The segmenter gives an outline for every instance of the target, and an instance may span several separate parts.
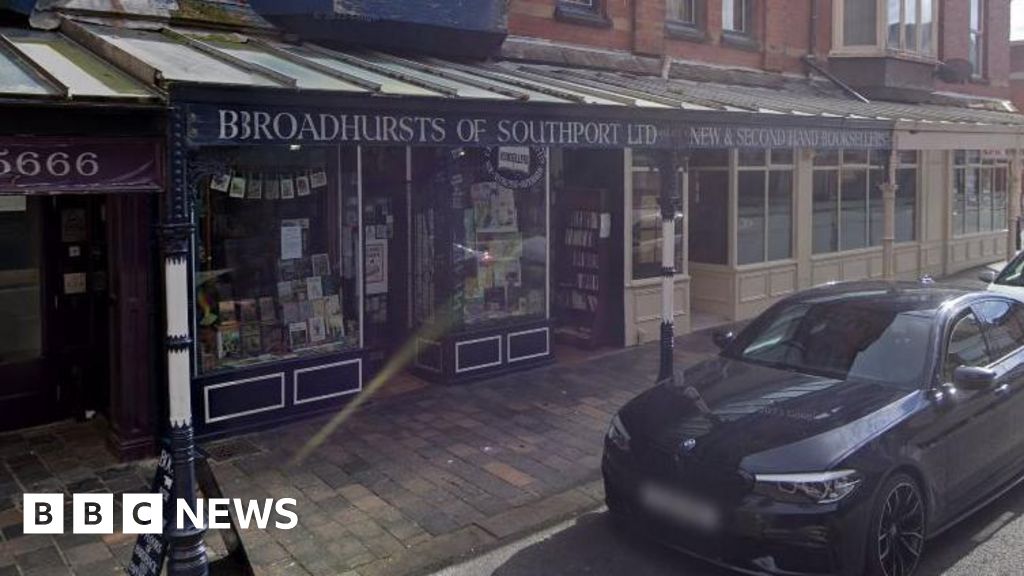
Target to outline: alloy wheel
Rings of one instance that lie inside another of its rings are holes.
[[[916,568],[923,550],[925,514],[924,505],[918,490],[913,484],[904,482],[895,485],[886,497],[879,524],[878,533],[877,559],[885,576],[909,576]]]

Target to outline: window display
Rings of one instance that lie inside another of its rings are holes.
[[[661,275],[662,233],[662,220],[660,200],[661,188],[661,175],[657,159],[654,155],[636,151],[633,155],[632,180],[632,243],[633,247],[632,272],[634,279],[655,278]],[[684,273],[683,230],[683,222],[679,219],[676,223],[676,236],[675,259],[677,273]]]
[[[953,226],[955,235],[992,232],[1007,229],[1008,160],[1004,152],[970,150],[954,151],[954,181]]]
[[[451,308],[454,325],[472,326],[520,317],[544,317],[547,309],[547,223],[546,200],[547,170],[545,152],[541,149],[510,147],[494,149],[413,150],[414,185],[413,232],[413,293],[415,317],[420,323],[436,319],[437,312]]]
[[[817,152],[814,159],[813,194],[813,252],[817,254],[858,249],[880,245],[883,217],[882,185],[886,175],[885,167],[888,155],[888,151],[832,150]]]
[[[195,283],[196,318],[200,369],[204,373],[304,355],[342,351],[360,346],[360,333],[355,258],[358,241],[358,204],[351,174],[344,176],[338,166],[344,163],[336,148],[300,150],[267,148],[203,150],[192,161],[199,196]]]

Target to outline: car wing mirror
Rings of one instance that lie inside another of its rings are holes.
[[[736,334],[731,331],[715,331],[712,336],[713,343],[721,350],[723,350],[731,344],[736,338]]]
[[[978,274],[978,279],[988,284],[994,282],[997,276],[996,272],[990,269],[986,269]]]
[[[992,386],[996,379],[996,374],[993,370],[983,367],[961,366],[956,368],[953,374],[953,383],[957,388],[965,390],[981,390],[986,389]]]

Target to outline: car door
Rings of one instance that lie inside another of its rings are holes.
[[[1006,298],[993,298],[976,303],[973,307],[982,323],[992,360],[990,367],[996,371],[996,381],[989,393],[996,398],[998,404],[994,410],[993,432],[1005,437],[1001,452],[994,454],[996,473],[989,481],[994,487],[1019,472],[1024,444],[1024,428],[1019,424],[1024,417],[1024,304]]]
[[[994,388],[980,391],[957,390],[938,407],[941,413],[938,419],[938,438],[944,462],[947,511],[952,514],[964,509],[976,500],[978,488],[998,469],[999,455],[1005,452],[1010,442],[1001,423],[997,425],[994,418],[998,408],[1002,406],[1002,398],[993,392]],[[968,308],[955,317],[946,335],[942,359],[942,382],[951,383],[954,370],[960,366],[989,366],[993,361],[981,322],[973,310]]]

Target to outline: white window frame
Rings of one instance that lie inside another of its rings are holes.
[[[968,60],[970,61],[972,55],[970,51],[971,45],[970,39],[977,36],[977,67],[972,70],[972,78],[979,79],[986,77],[986,62],[987,54],[985,48],[985,43],[987,35],[986,22],[988,9],[986,0],[968,0]],[[978,18],[978,28],[971,27],[970,19],[970,15],[976,5],[979,11]]]
[[[702,0],[666,0],[666,20],[674,23],[692,27],[698,27],[698,2]],[[673,4],[689,4],[691,17],[691,21],[678,18],[671,8]]]
[[[939,42],[939,0],[932,0],[932,38],[930,50],[924,52],[919,49],[921,36],[919,31],[915,49],[909,50],[902,47],[906,22],[901,25],[901,47],[894,49],[888,48],[888,3],[892,0],[876,0],[876,28],[874,45],[845,46],[844,29],[845,0],[833,0],[833,43],[830,55],[837,56],[895,56],[908,59],[921,59],[935,62],[937,58],[937,46]],[[904,18],[905,8],[904,0],[900,0],[901,22]],[[916,0],[916,14],[921,15],[922,0]]]
[[[767,264],[776,264],[794,261],[796,251],[795,240],[796,226],[797,168],[796,163],[799,149],[777,148],[773,150],[792,150],[792,161],[788,163],[774,163],[771,153],[773,149],[764,149],[766,162],[762,165],[740,165],[738,150],[735,156],[737,160],[734,164],[736,185],[736,192],[732,202],[732,210],[736,217],[735,232],[732,241],[731,257],[737,268],[763,266]],[[739,192],[739,176],[740,172],[758,172],[765,175],[764,186],[762,191],[764,215],[763,243],[762,258],[758,261],[743,263],[739,262]],[[770,207],[769,196],[772,172],[789,172],[791,176],[790,197],[790,214],[789,257],[776,259],[768,259],[770,235]]]
[[[752,12],[752,0],[722,0],[722,28],[723,32],[736,35],[748,36],[752,34],[751,26]],[[739,10],[743,26],[739,29],[731,28],[731,22],[727,24],[726,17],[725,3],[733,2],[733,11]]]

